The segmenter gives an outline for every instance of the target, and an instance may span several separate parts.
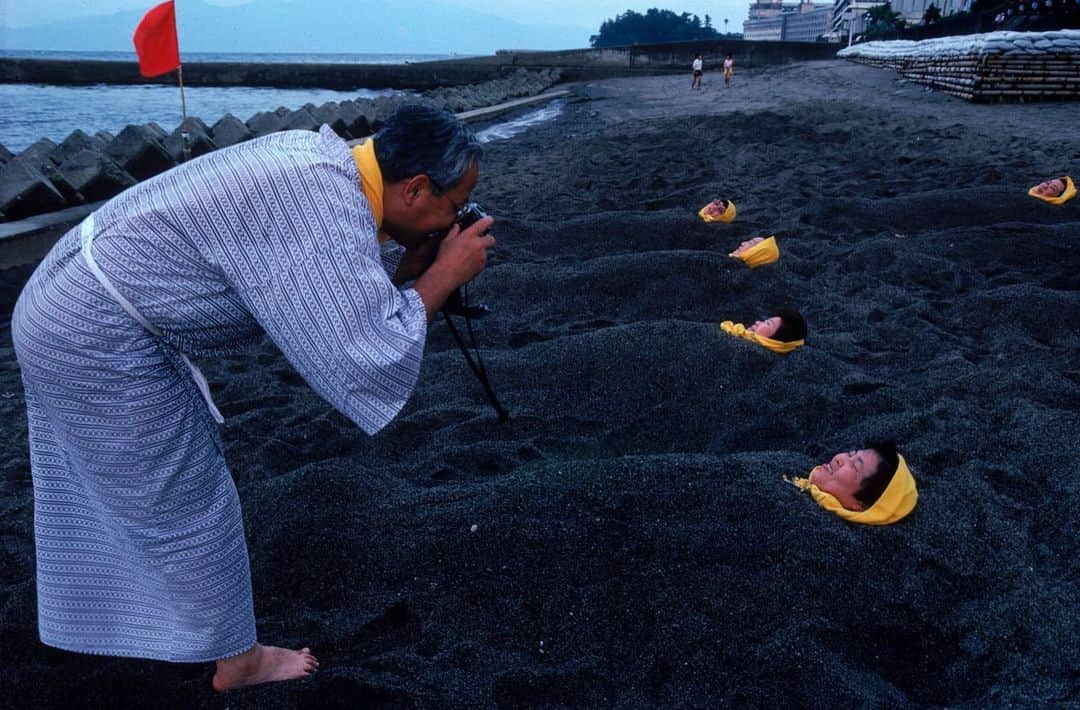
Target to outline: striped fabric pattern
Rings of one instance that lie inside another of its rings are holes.
[[[64,236],[35,271],[16,305],[11,327],[26,393],[35,502],[39,628],[44,643],[72,651],[188,662],[209,661],[241,653],[256,642],[249,566],[238,495],[225,461],[217,428],[180,355],[207,356],[233,351],[267,333],[318,394],[371,434],[395,417],[416,384],[426,335],[425,307],[415,290],[400,290],[389,280],[401,252],[378,247],[375,226],[347,146],[325,126],[320,132],[284,132],[212,153],[131,188],[95,212],[94,255],[102,270],[134,307],[164,333],[159,339],[145,330],[104,291],[81,256],[78,227]]]

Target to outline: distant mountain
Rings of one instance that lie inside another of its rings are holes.
[[[382,2],[351,0],[260,0],[240,6],[218,6],[195,0],[176,2],[181,52],[411,53],[491,54],[498,49],[562,49],[588,46],[589,29],[574,26],[520,24],[491,15],[425,0],[387,0]],[[7,49],[63,50],[72,51],[132,51],[131,36],[144,11],[133,11],[20,28],[0,28],[0,47]]]

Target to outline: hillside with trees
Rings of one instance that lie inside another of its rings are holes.
[[[712,25],[712,18],[706,14],[703,21],[699,16],[684,12],[679,15],[670,10],[651,8],[642,14],[629,10],[603,22],[598,33],[590,37],[590,43],[593,48],[680,41],[719,39],[727,37],[736,38],[741,35],[721,34]]]

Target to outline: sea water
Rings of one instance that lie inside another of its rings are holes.
[[[114,135],[128,125],[154,122],[170,133],[180,124],[182,117],[179,88],[154,85],[103,85],[68,87],[27,84],[0,84],[0,143],[16,154],[43,137],[59,143],[78,128],[91,134],[103,129]],[[184,87],[188,117],[198,117],[211,126],[228,112],[243,121],[260,112],[274,110],[280,106],[296,110],[308,103],[319,105],[332,101],[338,102],[395,93],[391,90],[373,90],[338,91],[315,89],[284,89],[260,87]]]
[[[36,84],[0,84],[0,144],[16,154],[43,137],[59,143],[78,128],[92,134],[102,129],[115,135],[127,125],[154,122],[170,132],[178,126],[182,117],[179,87],[155,84],[133,85],[56,86]],[[367,90],[360,86],[350,92],[307,88],[291,89],[260,87],[209,87],[185,86],[184,94],[188,117],[198,117],[211,126],[228,112],[244,122],[256,113],[283,107],[295,110],[308,103],[320,104],[399,93],[393,90]],[[269,54],[192,53],[183,55],[186,62],[319,63],[399,64],[447,58],[447,55],[421,54]],[[0,51],[0,57],[21,57],[65,60],[136,61],[134,54],[125,52],[6,51]]]
[[[565,100],[557,99],[536,110],[530,111],[514,119],[495,124],[480,131],[476,134],[479,141],[483,143],[511,138],[526,130],[531,126],[551,120],[561,114],[566,104]]]
[[[181,122],[179,87],[155,84],[129,85],[59,86],[35,84],[0,84],[0,143],[14,154],[20,152],[42,137],[60,143],[77,128],[91,134],[103,130],[115,135],[127,125],[154,122],[170,133]],[[315,105],[405,92],[394,90],[370,90],[359,87],[351,91],[257,87],[208,87],[186,86],[184,93],[188,116],[199,118],[211,126],[228,112],[244,122],[257,113],[283,107],[294,110],[308,103]],[[407,63],[447,58],[448,55],[388,54],[261,54],[193,53],[185,56],[186,61],[226,61],[256,63]],[[561,113],[566,103],[555,101],[541,108],[488,127],[477,134],[482,142],[509,138],[535,124],[550,120]],[[134,55],[123,52],[0,51],[0,57],[28,57],[48,59],[114,61],[135,61]]]

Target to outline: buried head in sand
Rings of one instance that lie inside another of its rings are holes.
[[[217,661],[215,690],[306,676],[319,666],[309,649],[291,650],[258,644],[240,501],[215,426],[224,421],[201,374],[183,352],[206,354],[267,334],[318,393],[369,435],[388,425],[409,398],[419,375],[428,323],[451,293],[482,270],[493,239],[481,234],[493,221],[486,217],[464,231],[451,225],[478,180],[480,146],[452,113],[408,105],[390,117],[379,134],[353,151],[329,129],[277,133],[185,164],[112,199],[59,241],[23,290],[15,310],[11,330],[25,388],[33,482],[39,496],[36,521],[40,637],[45,644],[70,651],[183,662]],[[380,228],[401,246],[379,247]],[[57,487],[64,489],[63,505],[50,505]],[[450,229],[440,242],[425,235]],[[153,430],[153,441],[138,433]]]
[[[754,343],[778,354],[787,354],[804,345],[807,333],[805,318],[797,311],[789,308],[780,308],[772,317],[757,321],[749,327],[730,321],[725,321],[720,324],[721,329],[729,334]]]
[[[1076,188],[1070,176],[1066,175],[1044,181],[1030,188],[1027,194],[1045,202],[1056,205],[1061,205],[1075,197],[1076,193]]]
[[[1065,181],[1061,178],[1055,178],[1038,184],[1031,189],[1037,194],[1044,197],[1059,197],[1065,190]]]
[[[752,269],[775,263],[780,257],[779,248],[774,235],[767,238],[759,237],[744,241],[728,256],[741,260]]]
[[[728,200],[722,199],[715,199],[699,210],[698,215],[704,221],[709,223],[716,222],[722,222],[729,223],[735,220],[737,212],[734,203]]]
[[[814,468],[807,478],[794,478],[795,485],[810,492],[814,500],[823,508],[850,522],[872,525],[887,525],[903,519],[914,509],[918,496],[915,481],[903,457],[897,452],[895,443],[888,441],[868,443],[864,448],[836,454],[831,460]]]
[[[802,314],[792,308],[778,308],[774,315],[766,319],[757,321],[746,330],[760,336],[783,342],[790,342],[804,340],[807,334],[806,322]]]

